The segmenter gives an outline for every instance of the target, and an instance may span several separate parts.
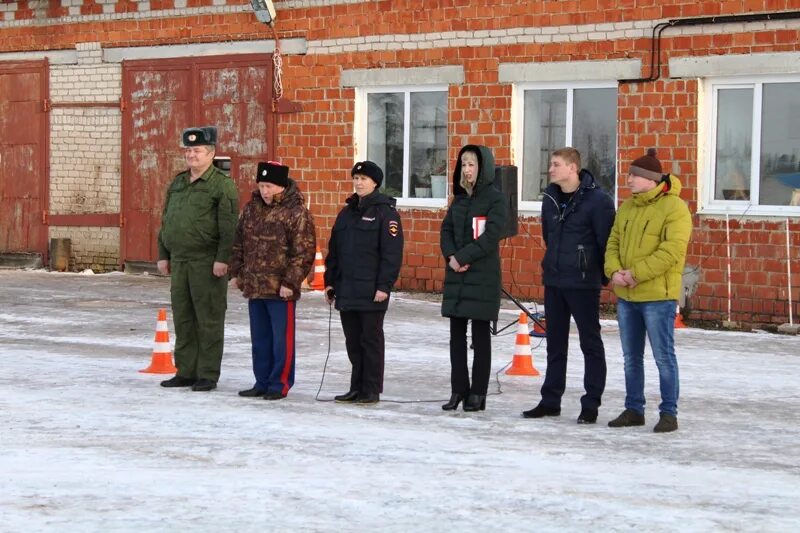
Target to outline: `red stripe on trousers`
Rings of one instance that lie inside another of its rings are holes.
[[[281,374],[281,382],[283,385],[282,393],[284,396],[288,394],[289,390],[288,381],[288,377],[293,360],[294,348],[295,307],[296,303],[295,301],[289,301],[287,307],[286,348],[284,369]]]

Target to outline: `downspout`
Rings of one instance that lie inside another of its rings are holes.
[[[666,22],[659,23],[652,29],[650,63],[650,73],[647,77],[618,80],[618,84],[650,82],[659,80],[661,71],[661,35],[667,29],[672,27],[743,22],[757,22],[796,19],[800,19],[800,11],[791,11],[787,12],[710,16],[679,19],[672,19]]]

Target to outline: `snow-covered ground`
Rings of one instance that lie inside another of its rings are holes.
[[[679,330],[676,339],[681,376],[680,430],[672,434],[653,434],[658,402],[657,373],[650,357],[647,368],[647,426],[613,430],[605,424],[623,408],[624,382],[616,322],[603,322],[609,370],[606,393],[597,426],[576,425],[582,381],[582,361],[576,335],[571,338],[571,361],[561,418],[522,420],[519,412],[536,404],[542,378],[498,376],[502,394],[489,397],[485,413],[444,413],[439,405],[449,397],[448,326],[435,299],[400,294],[394,299],[386,320],[387,348],[385,391],[378,406],[362,407],[315,401],[330,345],[330,356],[319,400],[329,400],[349,387],[349,370],[337,313],[333,312],[329,343],[329,308],[318,293],[306,293],[299,304],[297,383],[286,400],[273,402],[241,398],[235,393],[252,385],[246,304],[238,294],[230,293],[225,357],[219,388],[211,394],[160,388],[162,376],[138,373],[150,363],[158,307],[169,307],[168,280],[152,276],[51,274],[46,272],[0,271],[0,530],[5,531],[430,531],[797,531],[800,524],[800,339],[769,334]],[[493,340],[495,373],[512,360],[515,327]],[[543,346],[534,338],[534,364],[543,373],[546,367]],[[513,321],[516,314],[509,306],[502,322]],[[494,376],[490,391],[499,390]]]

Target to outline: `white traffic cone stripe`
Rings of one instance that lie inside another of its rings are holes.
[[[154,347],[153,352],[156,353],[170,353],[171,351],[171,346],[169,342],[156,342],[155,344],[154,342]]]

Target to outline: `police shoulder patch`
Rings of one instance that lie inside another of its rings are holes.
[[[390,236],[395,237],[398,235],[399,231],[399,223],[393,220],[389,222],[388,229]]]

